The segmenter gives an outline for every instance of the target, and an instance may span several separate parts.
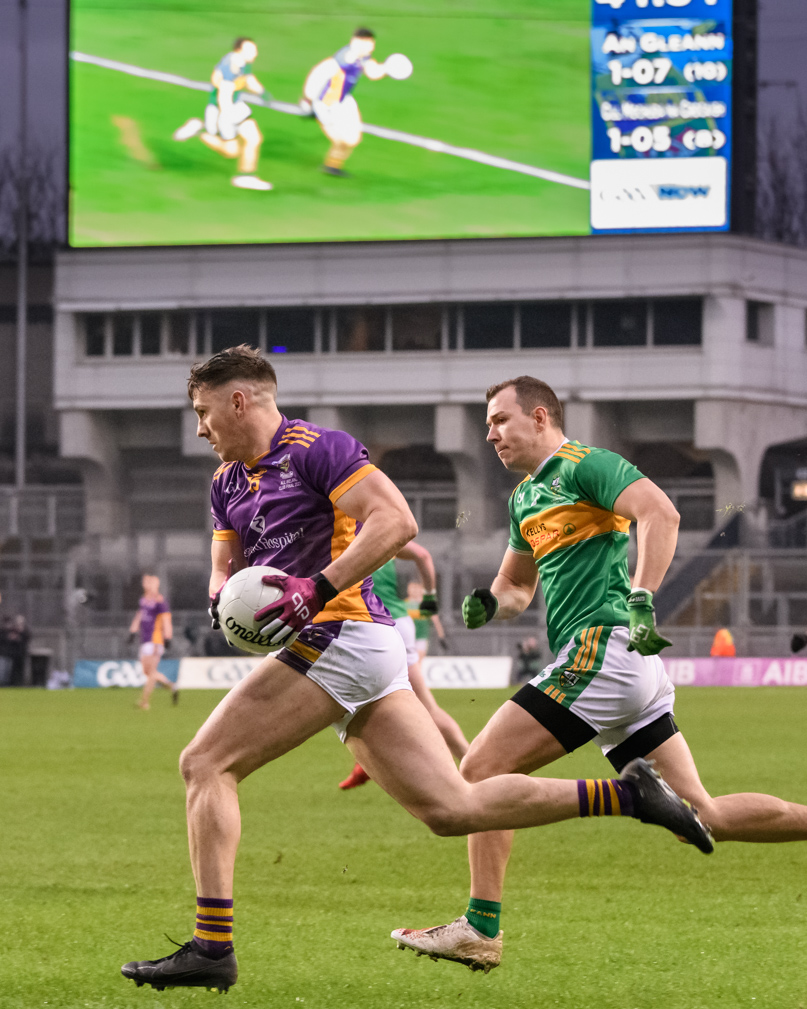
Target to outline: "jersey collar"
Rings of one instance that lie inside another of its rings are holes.
[[[280,439],[289,425],[289,421],[285,416],[281,414],[281,422],[272,440],[268,449],[253,459],[246,461],[244,464],[247,469],[253,469],[262,460],[276,449]]]
[[[560,445],[542,461],[531,475],[531,479],[537,477],[540,472],[548,461],[554,456],[562,445],[570,441],[568,438],[564,438]]]

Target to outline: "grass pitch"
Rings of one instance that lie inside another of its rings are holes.
[[[588,192],[367,135],[348,163],[351,179],[325,177],[318,171],[329,145],[316,122],[260,108],[253,113],[265,137],[259,173],[276,185],[272,193],[243,192],[229,185],[234,166],[195,140],[177,144],[170,136],[189,116],[202,116],[206,94],[76,62],[71,63],[71,245],[145,245],[579,234],[589,233]],[[355,94],[365,121],[581,178],[589,177],[589,0],[474,0],[466,4],[442,0],[426,5],[404,0],[393,7],[378,0],[364,0],[345,12],[299,0],[244,0],[233,6],[214,0],[73,0],[71,49],[205,82],[237,34],[253,35],[261,50],[253,71],[277,99],[295,103],[309,68],[344,45],[357,24],[368,23],[377,33],[379,60],[395,50],[411,56],[416,70],[408,81],[359,81]]]
[[[235,924],[241,979],[227,997],[226,1006],[346,1009],[481,1005],[494,1009],[763,1009],[798,1009],[807,1005],[807,845],[722,845],[710,858],[675,842],[666,832],[629,821],[573,821],[520,833],[515,849],[504,906],[505,954],[503,965],[488,976],[398,951],[387,933],[397,926],[423,927],[449,920],[463,911],[466,894],[465,840],[435,838],[372,784],[343,795],[335,786],[352,762],[330,729],[242,785],[243,837],[237,870]],[[0,693],[0,757],[3,769],[2,840],[4,931],[1,1005],[6,1009],[125,1009],[217,1005],[218,996],[194,989],[140,990],[119,975],[120,963],[170,952],[163,931],[184,942],[193,926],[194,888],[187,861],[182,788],[176,768],[177,754],[221,695],[186,691],[177,710],[159,693],[149,713],[134,710],[135,691],[5,692]],[[803,745],[807,692],[796,688],[679,690],[678,715],[711,791],[760,790],[807,803],[807,756]],[[508,691],[443,691],[439,699],[473,736]],[[608,765],[591,745],[547,772],[570,777],[608,774]]]

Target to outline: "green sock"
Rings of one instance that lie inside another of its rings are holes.
[[[476,929],[488,938],[495,938],[499,931],[499,922],[501,910],[501,903],[482,900],[470,897],[468,908],[465,913],[468,922]]]

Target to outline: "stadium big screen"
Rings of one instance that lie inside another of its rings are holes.
[[[728,229],[732,138],[732,0],[360,0],[353,8],[315,0],[72,0],[70,83],[70,241],[73,246],[127,246],[580,235],[600,232]]]

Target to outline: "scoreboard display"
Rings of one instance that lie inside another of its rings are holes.
[[[741,19],[730,0],[462,0],[396,5],[387,0],[362,0],[360,16],[321,0],[141,0],[70,0],[69,242],[73,247],[146,246],[564,236],[604,233],[726,230],[731,226],[732,98],[734,82],[733,25],[738,25],[738,56],[748,59]],[[737,148],[735,175],[743,175],[749,137]]]
[[[592,103],[591,221],[594,232],[710,230],[726,230],[729,226],[732,94],[732,0],[593,0],[591,39]]]

